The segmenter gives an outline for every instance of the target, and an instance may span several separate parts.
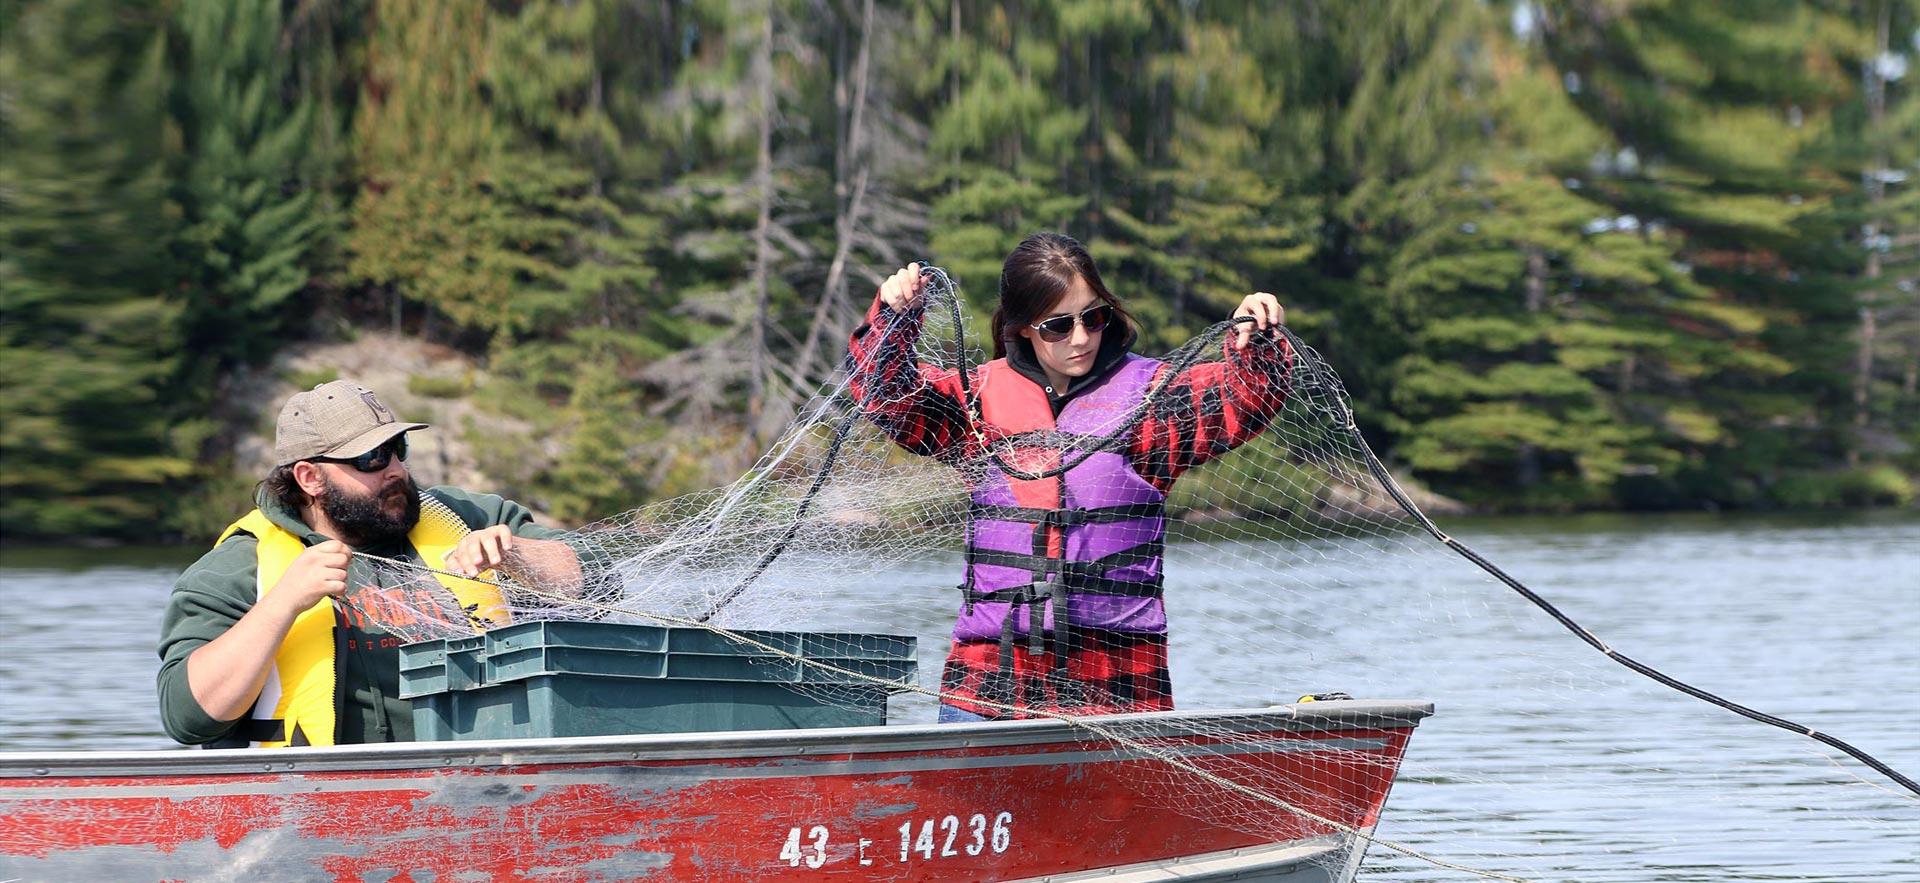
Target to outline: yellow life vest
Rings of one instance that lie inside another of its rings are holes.
[[[253,731],[270,735],[250,743],[257,747],[284,747],[290,745],[333,745],[337,740],[336,629],[339,615],[331,598],[324,598],[298,615],[276,652],[271,670],[250,714],[254,722]],[[307,546],[301,537],[277,525],[257,508],[228,527],[216,542],[216,546],[236,533],[248,533],[257,539],[257,602],[268,594]],[[427,566],[444,571],[446,556],[470,529],[444,503],[422,493],[422,516],[407,538]],[[508,614],[497,588],[487,583],[436,573],[434,577],[453,593],[476,627],[507,624]]]

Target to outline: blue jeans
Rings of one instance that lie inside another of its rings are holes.
[[[988,717],[964,710],[942,702],[938,707],[937,723],[957,723],[982,722],[990,720]]]

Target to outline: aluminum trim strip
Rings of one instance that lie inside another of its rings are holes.
[[[1102,740],[1074,723],[1050,720],[792,730],[454,742],[395,743],[308,748],[15,753],[0,752],[0,779],[74,776],[205,775],[303,771],[379,771],[537,763],[587,763],[641,760],[683,760],[929,751],[1033,746]],[[1341,700],[1243,710],[1162,712],[1092,717],[1087,719],[1125,728],[1136,738],[1191,737],[1199,727],[1227,733],[1313,733],[1357,729],[1411,729],[1433,712],[1432,703],[1418,700]]]
[[[708,765],[645,766],[628,762],[595,767],[483,776],[487,787],[546,787],[609,783],[610,773],[619,777],[621,786],[643,787],[727,780],[754,780],[854,775],[886,775],[935,771],[1081,765],[1152,760],[1155,755],[1131,749],[1117,750],[1048,752],[1035,754],[934,757],[914,756],[873,760],[817,759],[798,758],[752,766]],[[431,791],[443,784],[470,785],[475,779],[431,776],[316,782],[297,774],[273,781],[134,785],[85,784],[66,786],[21,786],[0,788],[0,806],[11,802],[146,799],[188,800],[208,796],[284,796],[340,792]],[[1257,754],[1327,751],[1379,751],[1388,747],[1385,738],[1340,738],[1320,740],[1287,740],[1254,744],[1182,746],[1175,752],[1182,757],[1226,757]]]

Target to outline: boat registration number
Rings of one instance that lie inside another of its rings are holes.
[[[964,818],[956,815],[908,820],[898,826],[897,858],[900,863],[1005,853],[1012,845],[1014,818],[1010,812],[1002,811],[994,814],[976,813]],[[791,826],[777,856],[790,867],[822,868],[830,859],[843,857],[853,859],[861,866],[871,866],[882,852],[874,840],[864,837],[837,841],[827,825]]]

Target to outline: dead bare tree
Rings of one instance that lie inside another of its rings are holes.
[[[1854,405],[1853,426],[1856,440],[1848,446],[1847,461],[1850,469],[1860,466],[1860,447],[1869,429],[1871,410],[1871,395],[1878,320],[1875,288],[1881,276],[1881,251],[1877,241],[1882,237],[1877,218],[1866,227],[1867,259],[1865,271],[1869,286],[1862,291],[1859,309],[1859,325],[1852,396]],[[1870,126],[1877,130],[1885,124],[1886,84],[1875,63],[1865,65],[1865,94]],[[1885,198],[1885,184],[1881,176],[1887,161],[1885,149],[1876,148],[1872,171],[1867,177],[1866,188],[1870,209],[1876,216]],[[1887,51],[1892,4],[1883,2],[1878,5],[1876,20],[1876,59]]]
[[[871,169],[866,162],[866,115],[874,10],[872,0],[863,0],[857,57],[851,76],[851,89],[836,88],[836,101],[845,123],[845,135],[836,145],[837,206],[835,228],[835,248],[822,289],[796,360],[796,379],[803,383],[814,377],[823,338],[846,309],[847,266],[863,216]]]
[[[750,443],[757,449],[766,396],[768,333],[770,302],[769,279],[772,261],[771,232],[774,199],[772,141],[775,112],[772,63],[774,32],[773,11],[770,4],[761,20],[760,39],[752,61],[752,75],[758,100],[758,148],[753,184],[758,196],[758,216],[753,237],[755,254],[751,277],[755,300],[748,399],[748,419]]]

